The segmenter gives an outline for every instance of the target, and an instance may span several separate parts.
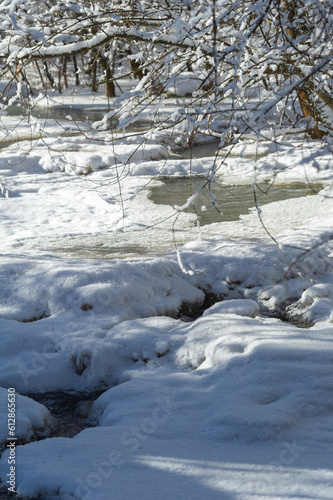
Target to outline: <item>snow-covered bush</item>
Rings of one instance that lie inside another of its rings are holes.
[[[333,5],[331,0],[264,0],[260,2],[249,0],[241,2],[235,0],[159,1],[152,4],[144,1],[114,0],[110,2],[87,2],[80,0],[52,4],[32,0],[28,2],[1,0],[0,24],[2,31],[0,47],[1,75],[19,83],[39,80],[45,87],[46,83],[54,89],[75,84],[88,84],[94,88],[105,83],[108,97],[114,97],[118,80],[130,76],[139,77],[140,81],[127,92],[122,92],[105,119],[106,125],[112,116],[119,118],[121,129],[140,119],[150,105],[154,107],[149,116],[159,129],[164,128],[166,123],[160,124],[158,109],[162,99],[169,93],[191,96],[187,100],[180,99],[178,110],[167,122],[167,126],[173,125],[192,142],[198,133],[220,138],[222,145],[251,132],[260,133],[267,118],[276,127],[303,126],[312,137],[321,138],[332,133],[331,116],[333,106],[332,91],[332,40]],[[31,105],[22,90],[21,98],[26,108],[31,109]],[[188,84],[183,80],[186,73]],[[95,79],[91,82],[92,72]]]

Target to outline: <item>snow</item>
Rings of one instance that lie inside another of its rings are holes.
[[[53,419],[49,411],[42,405],[28,397],[17,394],[15,396],[15,405],[17,409],[16,420],[16,426],[15,435],[18,439],[30,441],[35,435],[35,431],[44,432],[53,424]],[[2,404],[0,416],[0,429],[1,443],[5,443],[8,436],[7,419],[8,409],[7,404]],[[10,405],[8,398],[8,394],[14,394],[6,389],[1,387],[0,390],[0,397],[2,402],[6,402]]]
[[[225,185],[272,179],[275,183],[310,182],[323,184],[318,194],[261,206],[261,217],[278,244],[269,238],[253,209],[238,221],[209,224],[198,231],[194,214],[181,214],[174,228],[184,273],[178,263],[170,231],[177,211],[169,205],[155,205],[149,198],[149,187],[160,183],[162,176],[180,177],[192,169],[192,175],[208,174],[213,164],[211,157],[188,160],[170,154],[167,145],[152,136],[142,144],[142,131],[127,139],[119,132],[110,140],[106,131],[55,138],[55,123],[49,125],[46,137],[7,146],[0,151],[0,175],[5,190],[0,196],[1,215],[0,314],[1,441],[7,439],[7,387],[16,388],[17,408],[17,493],[26,497],[95,500],[209,498],[237,500],[330,499],[332,489],[333,359],[332,336],[333,308],[331,166],[331,152],[328,148],[318,157],[319,143],[285,139],[274,151],[247,141],[233,148],[229,157],[219,156],[217,175]],[[33,400],[33,394],[51,391],[85,392],[104,390],[91,407],[86,428],[73,437],[35,438],[51,429],[54,421],[46,407]],[[0,460],[0,478],[6,486],[9,450]],[[205,303],[210,293],[219,300],[214,304]],[[197,319],[188,322],[191,312],[199,311]]]

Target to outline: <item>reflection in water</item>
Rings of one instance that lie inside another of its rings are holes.
[[[220,140],[215,140],[200,144],[196,145],[189,147],[178,149],[175,150],[175,153],[182,158],[187,159],[194,159],[211,157],[215,157],[217,152],[219,149]],[[222,150],[220,150],[219,153],[220,155]]]
[[[214,183],[210,186],[211,192],[214,196],[218,207],[222,214],[213,206],[207,187],[200,193],[193,204],[184,212],[195,213],[198,215],[201,225],[219,222],[230,221],[235,221],[239,219],[240,215],[247,214],[249,210],[255,207],[255,201],[253,187],[246,185],[228,186],[224,186],[220,184]],[[205,184],[205,179],[201,178],[194,178],[190,179],[186,178],[163,178],[164,185],[151,188],[150,199],[157,204],[167,204],[173,206],[183,206],[189,197]],[[259,206],[273,202],[290,199],[318,193],[322,187],[319,183],[310,185],[301,183],[278,185],[263,183],[257,185],[256,195]]]
[[[80,105],[58,105],[56,106],[48,107],[36,106],[29,110],[30,115],[40,119],[67,120],[69,115],[73,121],[100,121],[108,110],[106,106],[95,106],[84,108]],[[6,107],[6,111],[9,116],[21,116],[25,117],[27,115],[26,110],[19,106],[13,106],[15,105]]]
[[[24,122],[32,117],[46,121],[44,123],[60,125],[63,127],[63,132],[59,133],[59,137],[74,136],[78,135],[80,139],[84,138],[82,131],[90,130],[94,122],[99,122],[109,111],[107,105],[99,104],[84,108],[82,105],[60,105],[49,107],[36,106],[29,110],[29,114],[23,107],[11,105],[6,108],[6,115],[13,117],[17,117]],[[28,140],[35,140],[43,136],[43,127],[39,133],[29,132],[29,128],[23,134],[18,132],[15,126],[0,140],[0,149],[6,148],[13,144]],[[143,119],[135,121],[135,127],[129,127],[125,130],[129,133],[143,132],[149,130],[150,121]],[[105,130],[116,130],[118,123],[118,119],[116,116],[111,119],[109,119]]]
[[[79,134],[82,138],[82,129],[91,128],[91,123],[101,120],[107,111],[107,106],[94,106],[85,109],[80,106],[68,106],[40,107],[36,106],[27,112],[23,107],[11,105],[6,108],[6,114],[11,117],[17,117],[20,125],[24,124],[27,125],[29,119],[30,123],[32,117],[42,120],[49,124],[55,123],[63,126],[64,132],[58,136],[74,136]],[[43,123],[40,132],[34,132],[28,128],[21,132],[17,130],[15,124],[0,141],[0,149],[6,148],[12,145],[23,141],[36,140],[44,136]],[[116,119],[110,123],[110,127],[113,128],[117,125]]]

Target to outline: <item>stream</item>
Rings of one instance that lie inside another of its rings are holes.
[[[54,425],[52,432],[52,437],[73,437],[82,430],[91,426],[87,420],[94,401],[105,391],[103,390],[97,390],[91,392],[81,393],[57,391],[42,393],[29,393],[27,396],[44,405],[51,413],[55,419]]]
[[[139,232],[82,235],[60,238],[55,241],[43,241],[37,251],[50,252],[62,257],[100,259],[145,257],[152,254],[160,254],[172,248],[172,239],[169,227],[158,226],[151,231],[147,230]],[[235,221],[255,208],[254,189],[248,185],[226,186],[215,182],[210,188],[211,195],[205,187],[193,204],[185,209],[186,213],[196,214],[202,226],[225,221]],[[72,437],[88,426],[87,420],[92,404],[103,391],[90,393],[74,394],[59,392],[27,395],[46,406],[56,418],[56,424],[52,432],[52,437],[61,436]],[[206,179],[195,177],[191,179],[178,177],[179,178],[161,178],[161,185],[149,188],[148,198],[157,205],[182,206],[188,198],[204,185]],[[301,197],[318,193],[323,185],[299,183],[280,185],[263,183],[257,186],[256,196],[259,206],[278,201]],[[69,112],[68,107],[60,107],[33,112],[38,118],[60,120],[64,120],[69,113],[74,120],[100,120],[105,113],[105,109],[98,108],[94,109],[72,108]],[[191,155],[196,158],[202,158],[214,155],[217,146],[214,142],[180,152],[181,158],[187,158]],[[180,244],[188,240],[188,232],[184,231],[183,242],[180,235],[178,240]],[[212,205],[211,194],[214,196],[220,212]],[[193,228],[194,221],[188,224]]]

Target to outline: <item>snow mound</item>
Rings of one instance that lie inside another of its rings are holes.
[[[63,171],[68,174],[87,175],[95,171],[109,168],[115,175],[122,177],[129,172],[123,170],[125,165],[146,161],[168,158],[169,154],[168,149],[161,145],[151,143],[141,140],[140,144],[136,144],[101,146],[89,146],[94,151],[85,151],[83,147],[75,151],[70,151],[70,149],[77,149],[78,146],[62,144],[62,151],[52,151],[52,155],[48,152],[41,155],[40,164],[45,172]]]
[[[20,440],[24,441],[28,441],[34,438],[36,434],[45,433],[50,426],[52,426],[54,420],[50,413],[45,406],[26,396],[15,393],[15,421],[15,437]],[[8,412],[7,403],[9,403],[8,396],[9,393],[7,389],[0,387],[0,398],[1,402],[0,411],[0,442],[4,443],[9,436],[8,425]]]
[[[254,300],[248,299],[233,299],[220,302],[214,305],[208,309],[203,313],[203,317],[213,314],[235,314],[241,316],[245,316],[254,317],[258,315],[259,311],[259,306]]]
[[[288,314],[291,318],[298,318],[311,324],[321,321],[325,321],[332,316],[333,308],[333,285],[329,283],[320,283],[312,286],[306,289],[298,301],[287,308]]]

